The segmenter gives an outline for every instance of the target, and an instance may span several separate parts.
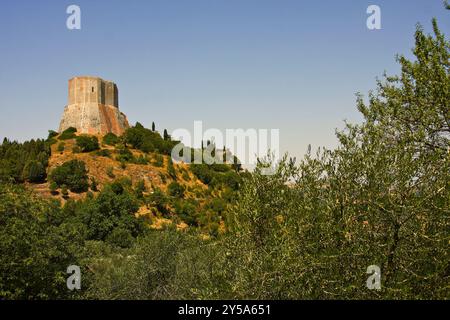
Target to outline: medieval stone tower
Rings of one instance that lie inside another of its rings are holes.
[[[121,135],[129,126],[126,116],[119,111],[118,96],[118,88],[113,82],[107,81],[97,77],[90,77],[84,76],[82,77],[75,77],[69,80],[68,91],[68,104],[65,108],[60,124],[59,131],[61,132],[70,127],[75,127],[79,133],[94,134],[99,134],[103,135],[111,132],[117,135]]]

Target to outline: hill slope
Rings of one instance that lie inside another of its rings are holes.
[[[183,163],[173,163],[170,156],[156,149],[146,152],[132,146],[140,144],[134,140],[136,131],[143,133],[141,139],[147,142],[146,135],[149,130],[138,125],[129,129],[122,137],[113,137],[113,143],[106,137],[91,135],[79,135],[73,129],[67,130],[61,134],[51,134],[47,140],[50,147],[47,170],[47,179],[39,183],[26,182],[26,186],[44,198],[55,199],[64,204],[68,201],[82,201],[89,197],[97,197],[107,185],[120,184],[135,194],[139,202],[139,208],[135,215],[148,218],[151,227],[160,228],[165,224],[174,224],[183,229],[189,226],[201,228],[207,235],[214,235],[225,230],[223,213],[228,206],[232,205],[235,194],[239,184],[240,176],[230,165],[191,165]],[[84,164],[86,185],[82,190],[74,190],[63,183],[56,183],[57,179],[51,175],[60,168],[73,161]],[[152,133],[150,140],[155,144],[167,142],[158,134]]]

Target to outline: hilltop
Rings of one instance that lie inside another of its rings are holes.
[[[172,146],[179,141],[172,141],[166,130],[163,137],[157,132],[145,128],[137,122],[136,126],[127,129],[121,137],[109,132],[105,135],[93,134],[79,134],[75,128],[69,128],[60,133],[50,131],[49,136],[45,141],[41,140],[32,141],[23,145],[5,140],[2,149],[27,149],[27,145],[31,143],[31,149],[41,151],[18,156],[22,163],[9,164],[10,167],[22,167],[15,179],[41,197],[58,201],[63,205],[75,201],[88,201],[101,195],[105,189],[119,185],[129,191],[136,199],[138,206],[134,216],[144,218],[150,227],[159,229],[165,225],[175,224],[179,230],[193,227],[201,229],[206,236],[215,235],[225,230],[223,213],[227,207],[233,204],[234,197],[239,185],[240,177],[239,170],[230,165],[199,165],[173,162],[169,154]],[[36,173],[33,165],[44,170],[41,174]]]

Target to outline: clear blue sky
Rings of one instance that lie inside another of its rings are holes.
[[[289,151],[292,155],[301,156],[308,145],[332,147],[336,145],[334,129],[343,127],[343,120],[360,121],[355,105],[355,93],[375,89],[375,79],[385,70],[389,73],[399,72],[393,57],[398,53],[410,54],[415,26],[418,21],[430,32],[431,17],[437,17],[441,28],[448,35],[450,31],[450,13],[443,9],[442,0],[371,0],[318,1],[314,0],[244,0],[78,1],[17,1],[1,1],[0,8],[0,136],[19,140],[47,136],[47,129],[57,129],[67,98],[67,79],[77,75],[94,75],[116,82],[119,88],[120,107],[132,123],[138,121],[149,127],[153,120],[159,129],[193,128],[193,120],[202,120],[206,127],[220,128],[280,128],[281,151]],[[71,4],[80,5],[82,13],[82,30],[69,31],[66,27],[66,7]],[[382,12],[382,30],[371,31],[366,28],[366,8],[371,4],[380,5]]]

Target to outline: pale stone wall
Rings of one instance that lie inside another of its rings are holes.
[[[97,103],[119,107],[118,102],[118,91],[117,87],[113,82],[107,81],[97,77],[75,77],[69,80],[69,92],[68,105],[76,104]]]
[[[61,132],[70,127],[75,127],[79,133],[94,134],[105,134],[111,132],[117,135],[121,135],[129,126],[126,116],[119,111],[118,98],[118,88],[113,82],[107,81],[97,77],[75,77],[69,80],[68,95],[68,104],[65,108],[63,116],[60,124],[59,131]]]
[[[111,132],[117,135],[121,135],[129,125],[126,116],[115,107],[101,104],[91,103],[85,104],[74,104],[66,107],[60,124],[59,133],[70,127],[76,128],[78,133],[93,134],[104,134]]]
[[[118,91],[117,87],[114,83],[110,82],[104,82],[105,91],[104,100],[103,104],[108,105],[116,106],[117,107],[119,106],[118,101]]]

